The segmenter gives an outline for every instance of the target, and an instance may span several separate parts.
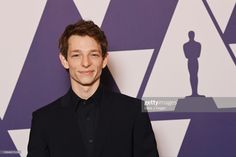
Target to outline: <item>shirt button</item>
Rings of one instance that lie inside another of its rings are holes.
[[[90,117],[87,117],[86,120],[89,121],[90,119]]]
[[[93,139],[89,139],[89,143],[92,144],[93,143]]]

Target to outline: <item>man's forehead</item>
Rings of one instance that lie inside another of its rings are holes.
[[[95,49],[90,48],[92,49],[87,48],[89,49],[78,49],[74,48],[76,49],[71,48],[70,50],[69,48],[69,52],[76,52],[80,53],[87,52],[99,52],[100,54],[101,50],[99,48]]]
[[[70,36],[68,40],[68,44],[72,44],[72,42],[78,42],[78,44],[81,43],[81,44],[84,43],[88,43],[97,45],[101,45],[100,44],[95,38],[88,36],[81,36],[77,35],[73,35],[71,36]]]
[[[96,37],[94,37],[87,35],[80,35],[75,34],[71,35],[68,39],[68,40],[75,39],[88,39],[93,40],[97,42],[95,38]]]

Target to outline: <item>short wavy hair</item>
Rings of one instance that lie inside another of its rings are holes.
[[[104,32],[92,21],[87,21],[82,19],[77,22],[73,24],[68,25],[65,29],[59,40],[59,49],[61,54],[67,59],[68,51],[68,41],[69,39],[72,35],[87,36],[91,37],[97,41],[101,48],[102,52],[102,56],[103,58],[107,55],[108,47],[108,42]]]

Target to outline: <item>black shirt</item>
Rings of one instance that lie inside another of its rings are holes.
[[[72,102],[76,105],[75,110],[77,117],[79,126],[82,136],[84,143],[88,153],[88,157],[91,157],[92,155],[95,137],[95,134],[98,121],[99,117],[100,110],[101,96],[102,98],[103,89],[101,85],[100,85],[96,91],[91,97],[86,100],[82,99],[74,93],[72,89],[71,88],[72,98]]]

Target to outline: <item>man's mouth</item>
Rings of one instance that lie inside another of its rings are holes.
[[[95,71],[93,70],[87,70],[83,71],[79,71],[79,73],[86,75],[89,75],[93,73]]]

